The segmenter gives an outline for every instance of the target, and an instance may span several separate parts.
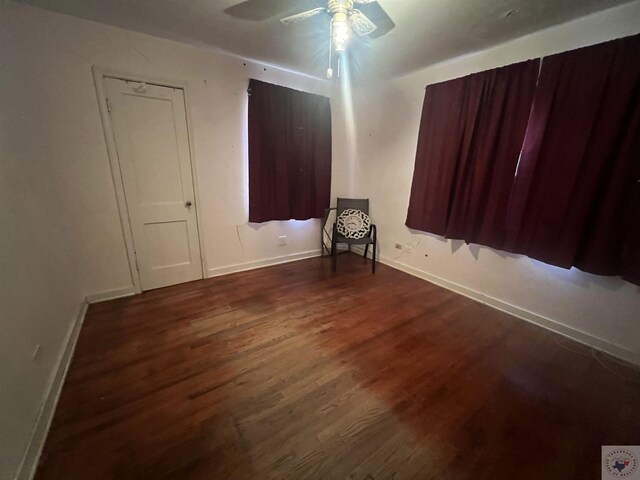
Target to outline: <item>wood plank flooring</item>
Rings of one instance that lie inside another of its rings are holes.
[[[523,321],[382,265],[374,276],[361,258],[352,254],[340,256],[336,275],[330,272],[330,260],[318,258],[170,287],[90,307],[45,447],[37,479],[356,479],[361,480],[408,479],[499,480],[599,479],[601,444],[640,444],[640,374],[612,365],[626,380],[605,370],[586,348]]]

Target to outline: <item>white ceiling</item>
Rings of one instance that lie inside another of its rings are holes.
[[[627,0],[378,0],[396,24],[396,28],[379,39],[358,39],[351,45],[352,65],[360,77],[371,75],[389,77],[404,74],[456,56],[483,49],[543,28],[631,1]],[[320,77],[327,68],[328,19],[321,15],[300,25],[288,26],[280,23],[278,17],[256,22],[231,17],[223,11],[243,0],[22,0],[33,5],[132,30],[190,43],[213,46],[237,55]],[[287,13],[297,13],[300,0],[290,0],[291,8]]]

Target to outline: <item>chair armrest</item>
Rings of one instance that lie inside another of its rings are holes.
[[[335,207],[332,208],[325,208],[324,210],[324,214],[323,218],[322,227],[324,228],[327,222],[330,212],[330,211],[338,209]]]

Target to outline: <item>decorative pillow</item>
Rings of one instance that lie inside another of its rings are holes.
[[[354,209],[345,209],[337,218],[337,230],[343,237],[351,239],[361,239],[368,235],[370,230],[370,219],[365,213],[360,210]]]

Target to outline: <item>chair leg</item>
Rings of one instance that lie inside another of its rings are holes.
[[[376,245],[377,241],[376,236],[374,233],[374,238],[372,250],[372,273],[375,274],[376,264],[376,252],[377,248]]]
[[[332,271],[335,272],[336,272],[337,268],[337,245],[334,244],[333,248],[332,257]]]
[[[364,257],[364,263],[366,264],[367,257],[369,244],[365,244]]]
[[[332,248],[331,252],[332,258],[332,271],[336,273],[337,265],[337,244],[336,240],[337,234],[336,224],[334,223],[332,234]]]

